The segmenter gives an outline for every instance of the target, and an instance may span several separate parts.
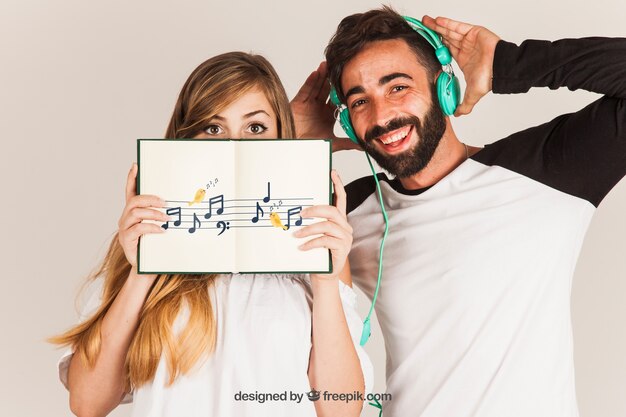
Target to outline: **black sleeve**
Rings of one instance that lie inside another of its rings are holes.
[[[566,39],[553,42],[533,40],[524,41],[520,46],[504,41],[498,42],[494,59],[493,74],[493,93],[525,93],[532,87],[547,87],[554,89],[564,86],[571,90],[581,89],[603,94],[603,97],[575,113],[562,115],[547,123],[519,132],[485,147],[472,158],[487,165],[498,165],[513,170],[561,191],[587,200],[596,206],[626,173],[626,38],[585,38],[581,39]]]
[[[626,38],[595,38],[567,39],[555,41],[526,40],[519,46],[502,40],[497,43],[494,60],[492,89],[494,93],[525,93],[532,87],[548,87],[553,90],[563,86],[573,91],[579,89],[619,98],[626,98]]]

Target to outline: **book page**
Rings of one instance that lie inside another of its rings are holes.
[[[171,216],[168,223],[149,221],[166,229],[164,234],[145,234],[140,240],[138,261],[139,271],[147,273],[186,273],[231,272],[235,266],[235,234],[229,232],[227,223],[222,220],[228,212],[235,194],[234,154],[232,141],[184,139],[167,140],[163,139],[151,140],[138,140],[139,183],[138,193],[155,195],[167,201],[167,208],[159,210]]]
[[[298,239],[292,235],[295,230],[322,220],[313,218],[303,219],[299,214],[301,209],[314,205],[331,205],[330,177],[331,161],[330,153],[331,147],[330,141],[311,140],[280,139],[280,140],[258,140],[240,141],[236,143],[237,187],[238,201],[249,208],[250,222],[237,228],[237,271],[242,272],[257,272],[261,271],[284,272],[330,272],[329,250],[323,248],[301,251],[297,247],[313,237]]]

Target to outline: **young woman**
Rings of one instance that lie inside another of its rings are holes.
[[[138,167],[133,163],[126,183],[126,204],[118,224],[119,229],[101,266],[89,280],[101,286],[81,312],[81,323],[49,341],[69,347],[59,362],[59,377],[70,392],[70,409],[79,416],[105,416],[121,402],[133,402],[133,416],[293,416],[360,415],[361,401],[333,401],[323,396],[324,392],[342,394],[371,388],[371,364],[358,343],[362,324],[355,310],[355,297],[346,260],[352,242],[352,231],[346,220],[344,189],[336,173],[331,173],[336,195],[336,206],[315,206],[303,210],[303,216],[325,218],[322,222],[302,228],[296,234],[303,242],[302,251],[325,247],[331,250],[334,273],[325,275],[285,275],[267,274],[245,275],[137,275],[137,240],[145,233],[168,233],[157,225],[142,220],[167,221],[167,216],[155,208],[165,206],[158,196],[136,194],[135,181]],[[295,129],[286,94],[274,69],[262,56],[231,52],[209,59],[193,71],[181,91],[166,133],[167,138],[294,138]],[[319,401],[310,401],[306,393],[314,389],[323,392]]]

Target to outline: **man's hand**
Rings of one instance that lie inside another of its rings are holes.
[[[350,139],[336,137],[333,132],[335,121],[334,117],[335,107],[329,100],[330,85],[327,79],[327,67],[324,60],[316,70],[311,73],[302,86],[290,104],[294,116],[297,135],[298,138],[326,139],[332,139],[332,148],[333,152],[340,150],[355,149],[361,149],[360,147],[349,140]]]
[[[455,112],[455,116],[465,115],[470,113],[477,102],[492,89],[493,63],[496,45],[500,39],[496,34],[481,26],[476,26],[442,17],[433,18],[425,15],[422,20],[422,24],[442,35],[444,43],[448,48],[462,71],[466,82],[466,88],[463,100]]]

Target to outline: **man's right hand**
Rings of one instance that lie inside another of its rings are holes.
[[[332,151],[346,150],[353,149],[362,150],[360,146],[345,138],[340,138],[335,136],[333,130],[335,122],[334,115],[335,111],[335,107],[329,100],[330,85],[327,78],[327,68],[326,63],[324,60],[316,70],[311,73],[291,102],[291,109],[293,113],[296,127],[297,137],[309,139],[332,139]]]

